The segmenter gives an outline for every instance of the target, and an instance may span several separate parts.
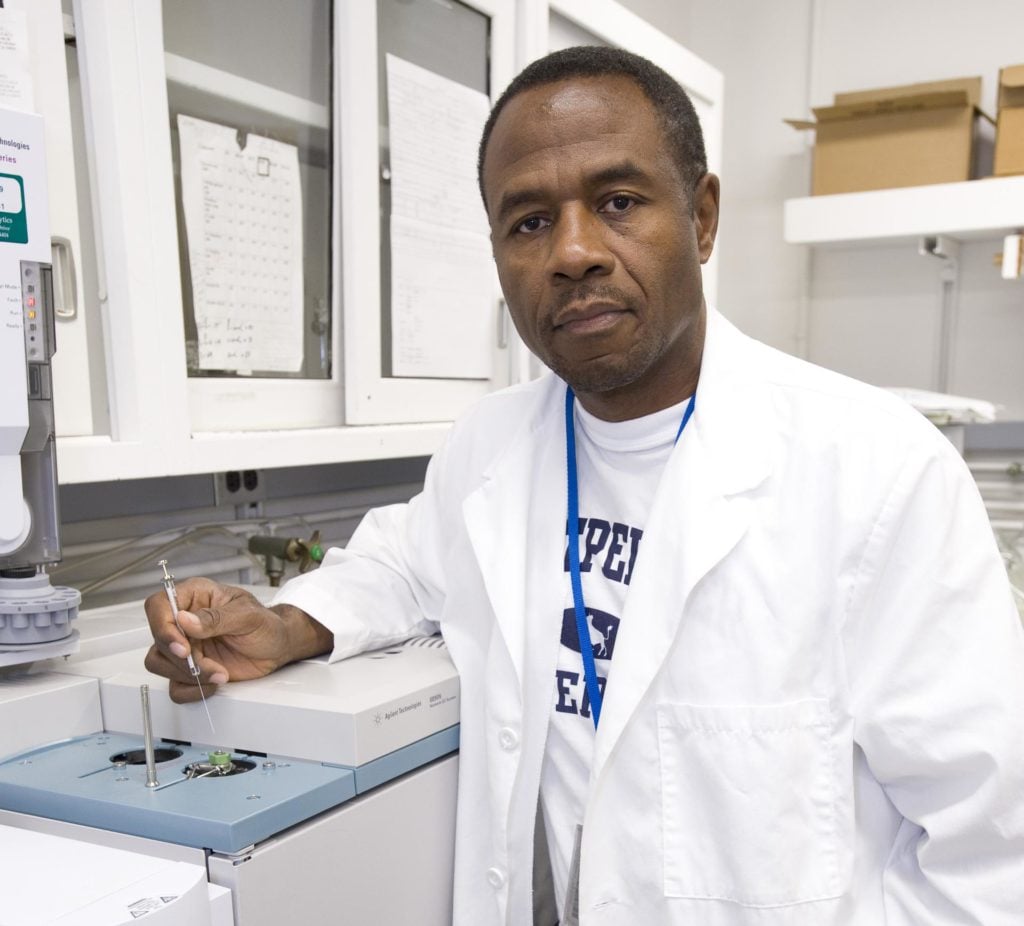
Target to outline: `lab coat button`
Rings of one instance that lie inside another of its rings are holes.
[[[511,751],[517,748],[519,741],[518,734],[511,727],[503,727],[499,732],[498,738],[501,747],[507,751]]]
[[[497,890],[503,887],[506,881],[506,877],[504,873],[501,869],[494,867],[487,869],[487,874],[486,876],[489,884]]]

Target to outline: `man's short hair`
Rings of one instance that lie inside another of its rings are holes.
[[[624,76],[634,81],[654,107],[688,195],[692,194],[697,184],[707,171],[707,161],[702,130],[696,112],[688,95],[675,79],[649,60],[621,49],[599,46],[577,46],[551,53],[533,62],[515,77],[496,102],[485,124],[478,152],[478,183],[486,207],[486,196],[483,183],[484,162],[490,137],[495,123],[508,102],[522,93],[535,87],[578,77]]]

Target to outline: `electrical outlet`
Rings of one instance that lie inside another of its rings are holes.
[[[214,474],[215,505],[241,505],[259,502],[266,498],[266,492],[264,475],[260,470],[252,469],[222,472]]]

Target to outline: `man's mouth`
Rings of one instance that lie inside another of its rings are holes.
[[[583,305],[569,306],[559,312],[554,321],[552,328],[576,335],[594,334],[603,332],[617,324],[629,310],[616,303],[602,302],[594,302]]]

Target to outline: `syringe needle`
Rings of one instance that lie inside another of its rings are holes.
[[[202,701],[208,720],[211,730],[211,732],[215,737],[216,733],[214,726],[205,695],[201,683],[197,676],[196,680],[200,693]]]
[[[173,619],[179,632],[185,636],[180,624],[178,616],[179,608],[173,574],[168,573],[167,560],[160,560],[157,565],[163,568],[162,583],[171,606]],[[195,678],[212,733],[215,735],[215,729],[200,679],[200,671],[196,665],[191,652],[189,652],[186,659],[190,674]]]

